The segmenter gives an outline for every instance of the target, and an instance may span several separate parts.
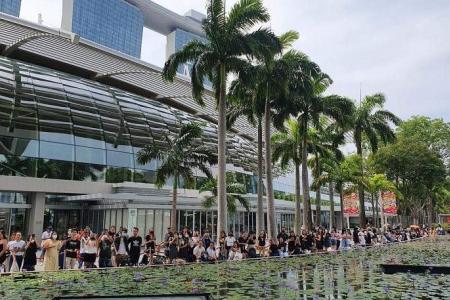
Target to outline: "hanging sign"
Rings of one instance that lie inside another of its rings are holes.
[[[343,202],[344,208],[344,214],[348,216],[358,216],[359,214],[359,199],[358,194],[354,193],[350,193],[352,194],[348,194],[344,195]]]
[[[396,196],[394,192],[388,191],[382,191],[381,194],[381,203],[383,211],[384,214],[388,216],[393,216],[397,215],[397,213]]]

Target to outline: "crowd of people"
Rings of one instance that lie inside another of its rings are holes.
[[[276,237],[271,238],[263,231],[258,234],[242,231],[236,236],[232,233],[221,232],[219,238],[214,240],[207,229],[203,232],[193,231],[186,227],[179,232],[168,228],[162,241],[157,241],[153,230],[149,230],[147,234],[141,235],[140,229],[134,226],[130,234],[126,228],[113,226],[97,235],[88,227],[81,230],[71,229],[58,240],[58,234],[50,227],[42,234],[39,246],[33,233],[24,241],[20,232],[14,233],[9,240],[4,231],[0,231],[0,272],[35,271],[37,263],[42,264],[42,270],[51,271],[60,269],[103,268],[129,266],[143,266],[157,264],[170,264],[192,262],[214,262],[226,260],[239,260],[262,257],[284,257],[319,252],[329,252],[396,242],[406,241],[434,234],[434,231],[419,227],[403,229],[399,227],[395,229],[387,227],[382,231],[378,229],[369,227],[363,229],[357,228],[341,230],[329,230],[319,227],[312,231],[303,230],[298,234],[283,227]]]

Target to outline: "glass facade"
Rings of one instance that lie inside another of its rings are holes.
[[[13,232],[19,231],[25,234],[27,229],[27,219],[28,209],[30,202],[29,194],[25,193],[15,192],[0,192],[0,230],[4,230],[8,236]]]
[[[21,0],[0,0],[0,12],[1,12],[17,17],[19,17],[21,4]]]
[[[0,175],[37,177],[85,181],[93,181],[120,182],[129,181],[153,183],[155,179],[156,161],[141,166],[136,160],[136,154],[145,145],[155,143],[162,147],[166,145],[164,134],[176,133],[183,122],[196,121],[195,117],[155,101],[85,79],[1,57],[0,62]],[[252,171],[256,168],[256,147],[249,141],[230,134],[228,144],[228,162]],[[214,124],[206,123],[203,140],[206,145],[215,151],[217,144],[217,130]],[[248,192],[256,193],[256,181],[252,175],[242,175],[242,181],[246,184]]]
[[[205,39],[195,34],[185,31],[181,29],[176,29],[174,32],[175,38],[174,42],[175,48],[175,52],[179,50],[185,46],[188,43],[193,40],[199,40],[201,41]],[[191,72],[192,68],[192,63],[188,62],[179,66],[177,70],[177,73],[184,76],[190,77]],[[207,88],[212,86],[212,84],[209,80],[205,79],[204,84]]]
[[[74,0],[73,8],[72,31],[89,40],[135,57],[140,57],[144,20],[142,12],[136,7],[123,0]]]

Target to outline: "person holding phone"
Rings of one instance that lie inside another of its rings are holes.
[[[22,269],[24,270],[22,271],[35,271],[35,267],[37,263],[37,259],[36,255],[37,251],[37,244],[35,238],[35,234],[32,234],[28,236],[27,241],[25,248],[24,260]]]

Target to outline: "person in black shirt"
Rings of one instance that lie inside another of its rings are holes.
[[[128,239],[129,253],[130,261],[130,265],[137,266],[139,261],[140,254],[142,243],[142,238],[138,235],[139,231],[140,230],[136,227],[133,228],[132,236]]]
[[[27,244],[25,248],[24,260],[22,269],[25,271],[35,271],[35,266],[37,262],[36,256],[37,248],[37,244],[35,240],[35,236],[36,235],[33,234],[29,235],[27,240]]]
[[[156,246],[154,230],[150,228],[148,235],[145,236],[145,245],[144,243],[145,248],[144,255],[141,263],[144,265],[152,264],[153,262],[153,257],[155,253]]]
[[[291,231],[291,233],[289,237],[288,244],[288,253],[291,255],[295,248],[296,237],[294,233],[294,232]]]
[[[99,267],[102,268],[107,268],[112,267],[112,246],[113,240],[107,231],[105,230],[100,238],[99,243],[98,251],[99,261]]]
[[[77,259],[80,249],[80,240],[77,239],[77,234],[75,230],[74,229],[71,233],[71,238],[66,241],[65,246],[65,268],[68,269],[74,269],[77,264]]]
[[[245,258],[247,254],[247,248],[246,250],[247,242],[247,233],[242,231],[238,239],[239,247],[240,245],[241,252],[244,256]]]
[[[266,255],[266,235],[264,231],[261,231],[258,237],[258,239],[257,250],[258,250],[261,257],[267,256]]]
[[[282,226],[281,231],[277,236],[277,240],[280,240],[278,239],[283,238],[284,241],[288,240],[289,237],[287,233],[286,234],[286,229],[287,228],[283,227]]]

